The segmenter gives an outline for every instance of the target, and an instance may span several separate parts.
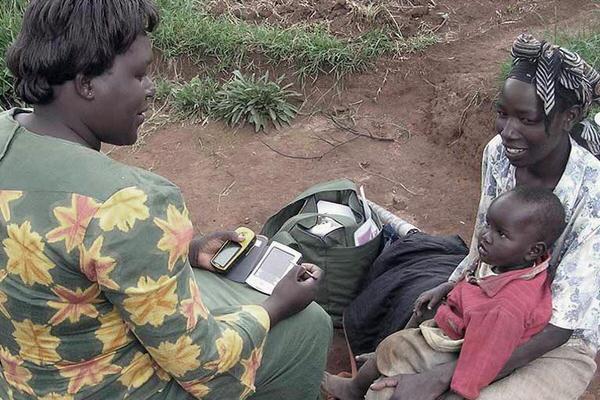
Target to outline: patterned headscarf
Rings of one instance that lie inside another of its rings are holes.
[[[517,76],[529,78],[529,81],[535,84],[537,93],[543,104],[545,115],[549,116],[556,104],[556,86],[560,85],[565,89],[574,93],[582,110],[582,115],[586,117],[594,103],[600,104],[600,74],[577,54],[568,50],[543,41],[539,41],[529,34],[522,34],[517,38],[512,47],[513,65],[513,71]],[[580,137],[586,141],[591,152],[596,155],[600,154],[600,126],[590,119],[584,119],[579,123],[584,126]]]

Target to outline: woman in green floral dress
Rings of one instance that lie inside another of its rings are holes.
[[[154,88],[147,71],[153,57],[148,33],[158,24],[158,14],[152,0],[32,0],[25,13],[22,30],[7,55],[7,63],[16,80],[15,91],[33,110],[13,109],[0,116],[0,399],[289,399],[316,399],[331,335],[330,320],[320,307],[311,303],[319,280],[305,279],[299,270],[293,270],[269,297],[207,271],[210,257],[225,239],[236,239],[232,233],[219,233],[196,239],[180,190],[173,183],[146,171],[119,164],[99,152],[101,143],[125,145],[134,143]],[[319,279],[321,272],[316,266],[306,266]]]

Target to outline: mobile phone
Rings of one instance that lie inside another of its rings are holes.
[[[240,257],[244,255],[252,246],[256,238],[256,237],[253,231],[245,227],[241,227],[234,230],[239,234],[245,238],[240,242],[230,241],[226,241],[219,250],[213,257],[210,262],[217,272],[224,273],[230,269]]]
[[[247,284],[264,293],[270,295],[277,284],[289,271],[296,264],[300,261],[302,254],[295,250],[278,242],[272,242],[269,246],[253,271],[251,272],[246,281]]]

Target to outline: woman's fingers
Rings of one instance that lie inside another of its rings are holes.
[[[315,264],[308,263],[304,263],[300,266],[312,277],[313,277],[318,280],[322,277],[323,273],[322,269],[315,265]]]
[[[236,242],[240,242],[244,240],[244,237],[242,236],[238,233],[234,231],[217,231],[219,232],[214,232],[206,236],[211,240],[219,240],[223,242],[230,240]]]

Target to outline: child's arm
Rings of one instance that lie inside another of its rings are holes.
[[[437,307],[453,288],[455,287],[456,283],[452,282],[444,282],[434,288],[424,292],[419,296],[415,302],[414,309],[414,315],[419,318],[423,317],[424,314],[427,310],[432,311]]]

